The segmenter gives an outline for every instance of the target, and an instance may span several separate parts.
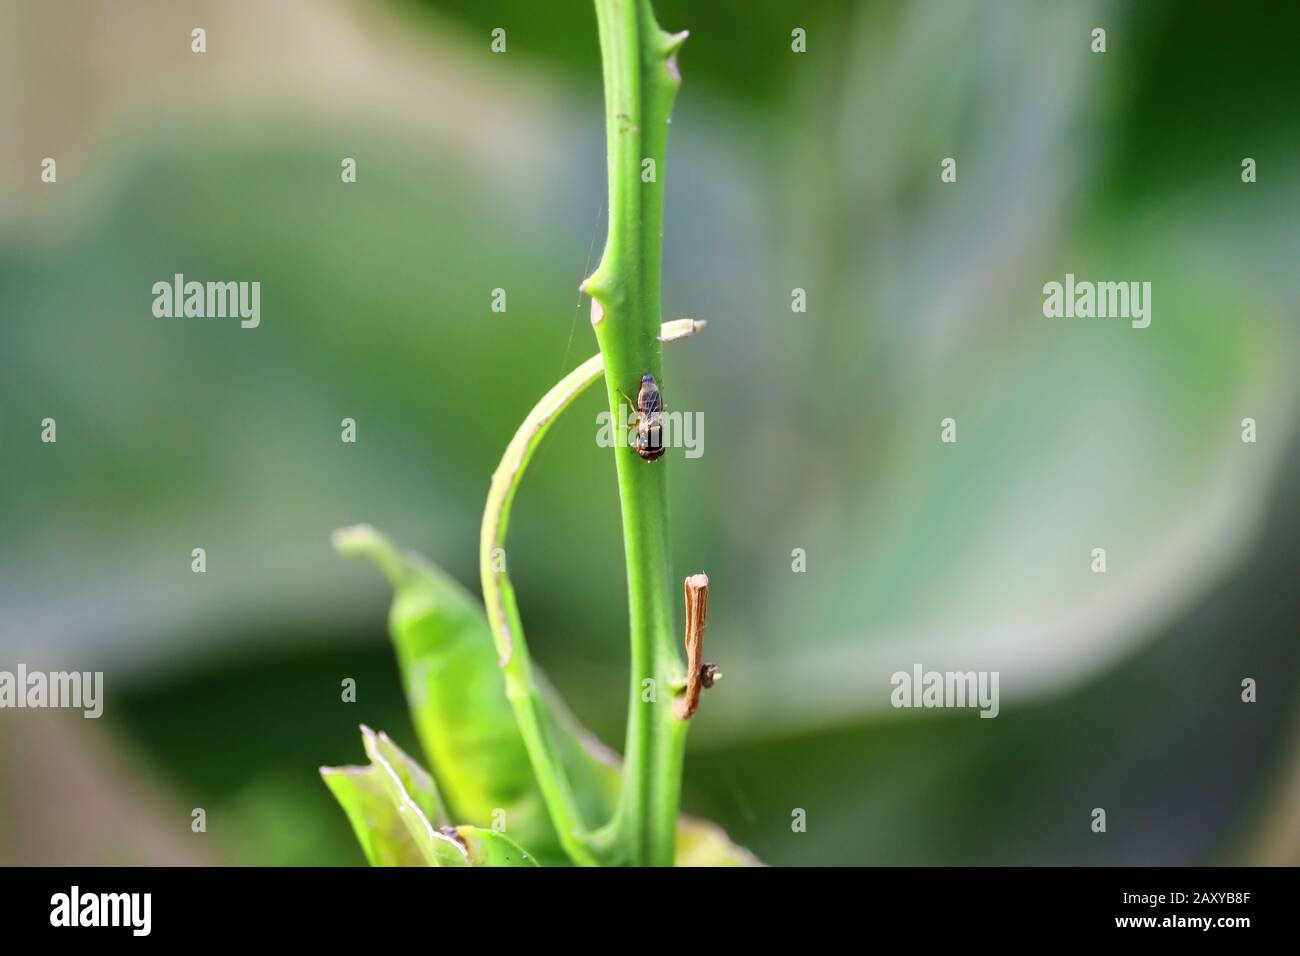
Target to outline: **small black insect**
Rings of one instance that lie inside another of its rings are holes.
[[[633,448],[642,459],[648,462],[656,460],[664,454],[665,449],[662,438],[662,401],[659,389],[655,379],[651,374],[647,373],[642,376],[632,423],[636,430],[632,443]]]

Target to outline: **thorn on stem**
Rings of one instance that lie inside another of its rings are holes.
[[[676,53],[681,47],[690,34],[688,30],[683,30],[676,33],[663,33],[665,55],[670,56]]]

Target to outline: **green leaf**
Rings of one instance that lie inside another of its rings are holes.
[[[377,734],[362,724],[363,745],[372,762],[391,772],[401,790],[410,797],[422,814],[436,826],[448,826],[449,820],[434,781],[428,772],[404,752],[383,733]]]
[[[711,822],[682,815],[678,822],[676,838],[676,867],[736,867],[761,866],[760,861],[747,850],[731,842],[722,828]]]
[[[539,866],[538,862],[509,838],[497,831],[471,826],[451,827],[437,822],[442,819],[443,808],[431,776],[384,734],[377,734],[362,725],[363,744],[372,763],[365,767],[321,768],[322,777],[345,809],[370,864],[381,866]]]
[[[455,831],[467,854],[470,866],[523,867],[538,867],[538,862],[519,846],[503,834],[493,830],[469,826],[459,826]]]
[[[430,776],[384,735],[379,735],[362,725],[363,744],[373,763],[365,767],[321,768],[322,777],[345,810],[366,856],[373,866],[471,866],[468,851],[461,841],[434,825],[441,813],[441,804]]]
[[[396,592],[388,620],[415,729],[452,816],[478,826],[490,826],[497,811],[504,811],[511,835],[543,865],[562,865],[568,862],[548,816],[507,696],[482,606],[453,579],[417,555],[400,553],[388,539],[366,525],[336,531],[333,542],[341,553],[369,557],[385,572]],[[575,798],[586,819],[601,820],[612,811],[617,791],[617,760],[585,733],[559,703],[553,690],[541,679],[539,688],[544,725],[573,787]]]
[[[382,771],[372,766],[320,767],[322,778],[344,810],[367,860],[373,866],[427,866],[423,854],[415,845],[404,823],[398,816],[382,780]]]
[[[364,747],[392,808],[427,865],[436,866],[468,866],[468,858],[464,848],[439,827],[440,822],[445,828],[443,809],[431,777],[384,735],[377,735],[363,724],[362,729]]]
[[[321,768],[322,777],[346,812],[368,861],[374,866],[469,866],[469,855],[461,844],[439,829],[436,822],[444,819],[444,811],[431,777],[387,737],[362,726],[363,744],[372,764],[364,767]]]

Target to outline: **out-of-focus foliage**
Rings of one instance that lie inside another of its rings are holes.
[[[1236,859],[1277,797],[1300,668],[1295,632],[1297,333],[1294,223],[1300,219],[1293,10],[1260,4],[1226,14],[1219,4],[811,3],[657,4],[664,26],[691,30],[666,166],[665,314],[707,317],[711,334],[667,359],[665,403],[706,418],[703,458],[669,457],[677,568],[707,570],[713,585],[708,652],[727,673],[692,729],[685,807],[709,815],[767,862],[1187,862]],[[158,770],[147,786],[210,813],[209,844],[228,860],[306,863],[361,861],[314,768],[350,759],[357,723],[386,728],[409,749],[400,681],[381,629],[385,591],[330,554],[329,530],[361,519],[396,530],[462,582],[473,582],[477,524],[490,473],[521,415],[592,346],[577,287],[603,234],[604,159],[594,19],[587,4],[403,3],[210,8],[208,54],[188,53],[192,14],[168,4],[127,19],[101,4],[7,5],[0,13],[0,84],[8,124],[0,148],[0,661],[106,670],[105,728]],[[616,741],[626,698],[625,594],[612,466],[593,439],[598,400],[571,409],[538,454],[512,526],[511,568],[535,653],[584,724]],[[923,666],[1002,671],[1000,718],[888,711],[889,672]],[[152,318],[150,287],[174,275],[262,282],[262,327]],[[1153,282],[1153,325],[1044,319],[1041,287],[1066,275]],[[0,804],[29,807],[19,767],[5,763]],[[1094,839],[1086,813],[1102,804],[1124,839]],[[1239,680],[1260,678],[1259,704],[1240,704]],[[39,183],[39,160],[58,156],[59,184]],[[487,29],[508,29],[509,53],[490,54]],[[940,418],[958,418],[958,444],[938,443]],[[807,28],[809,53],[789,53],[789,29]],[[1109,52],[1089,53],[1089,30],[1107,27]],[[940,184],[939,160],[957,157],[958,183]],[[1108,574],[1091,574],[1087,554],[1104,544]],[[341,157],[358,159],[358,183],[339,182]],[[58,419],[58,444],[37,440],[45,416]],[[1257,445],[1238,440],[1245,416],[1260,423]],[[792,288],[808,289],[809,312],[790,313]],[[358,421],[357,445],[339,442],[342,418]],[[1259,182],[1240,182],[1242,157],[1258,160]],[[190,550],[207,549],[208,573],[190,573]],[[492,289],[508,290],[508,312],[490,312]],[[339,702],[343,678],[357,680],[357,703]],[[791,573],[792,549],[807,551],[808,573]],[[807,833],[790,831],[793,809],[807,810]]]

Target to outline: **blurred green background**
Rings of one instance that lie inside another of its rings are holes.
[[[1294,8],[1266,3],[815,2],[659,0],[659,22],[689,32],[666,166],[665,317],[706,317],[707,333],[668,352],[664,385],[668,407],[704,413],[704,456],[670,455],[675,572],[708,571],[712,584],[708,654],[727,676],[706,698],[690,737],[684,800],[771,864],[1300,862],[1298,345],[1300,150]],[[0,710],[0,863],[360,864],[362,856],[315,768],[361,759],[355,725],[364,721],[415,748],[384,626],[389,589],[370,568],[333,556],[329,531],[366,520],[476,587],[477,528],[490,474],[523,415],[558,377],[596,350],[577,285],[599,256],[606,221],[602,100],[594,13],[589,2],[89,2],[1,2],[0,22],[0,666],[105,671],[105,717]],[[511,568],[535,657],[602,740],[621,747],[626,688],[625,588],[613,463],[593,439],[601,399],[592,392],[560,421],[535,460],[513,513]],[[1002,715],[891,710],[889,674],[912,668],[999,670]],[[1067,274],[1153,284],[1153,324],[1043,318],[1042,286]],[[152,317],[152,283],[186,278],[262,282],[262,325]],[[959,443],[939,443],[939,420],[957,418]],[[1090,572],[1092,548],[1108,549],[1108,574]],[[939,163],[957,158],[958,183],[940,184]],[[58,184],[39,181],[45,156],[58,159]],[[208,53],[190,53],[192,27],[206,28]],[[1089,831],[1092,807],[1109,813],[1104,837]],[[1259,681],[1258,703],[1240,702],[1242,678]],[[342,157],[357,159],[358,182],[340,183]],[[1242,418],[1258,420],[1258,443],[1240,442]],[[58,420],[57,444],[39,442],[44,417]],[[191,808],[207,810],[208,833],[190,832]],[[193,547],[207,549],[207,574],[190,573]],[[357,420],[357,444],[339,441],[342,418]],[[507,30],[507,53],[489,52],[492,28]],[[340,702],[342,678],[358,680],[357,703]],[[1258,183],[1240,182],[1245,156],[1258,161]],[[807,30],[807,53],[790,52],[792,28]],[[807,289],[808,312],[790,312],[794,287]],[[1107,29],[1107,53],[1089,52],[1096,26]],[[507,312],[490,311],[492,289],[507,289]],[[807,810],[807,833],[791,832],[792,809]],[[807,573],[791,572],[792,549],[806,549]]]

